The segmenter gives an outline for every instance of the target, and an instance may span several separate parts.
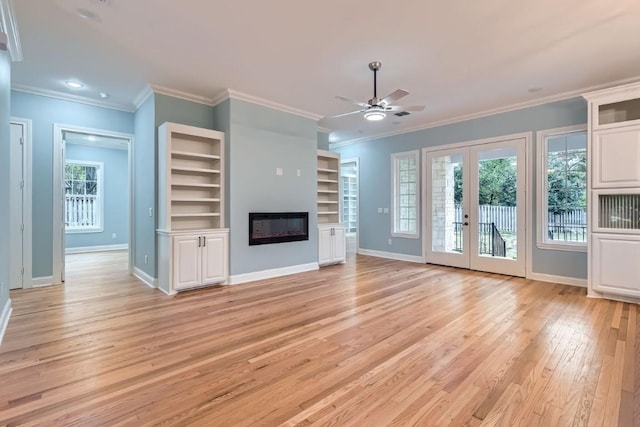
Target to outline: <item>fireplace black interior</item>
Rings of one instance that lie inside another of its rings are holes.
[[[308,212],[277,212],[275,213],[249,213],[249,245],[256,245],[298,241],[309,240],[308,227]]]

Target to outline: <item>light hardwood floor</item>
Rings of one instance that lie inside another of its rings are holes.
[[[231,287],[211,288],[168,297],[126,275],[126,260],[121,252],[70,257],[66,286],[11,292],[15,311],[0,351],[0,424],[108,426],[153,424],[218,426],[297,425],[381,426],[392,425],[640,426],[639,394],[640,376],[640,323],[637,305],[587,299],[583,289],[447,268],[358,256],[348,263],[306,273]]]

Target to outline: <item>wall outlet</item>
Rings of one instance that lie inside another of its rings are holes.
[[[383,212],[383,208],[380,208],[380,206],[377,210],[378,213],[382,213]]]
[[[153,215],[153,208],[150,207],[148,212],[149,217],[152,217]]]
[[[301,170],[299,169],[297,169],[297,176],[300,177],[301,175]]]
[[[117,233],[112,233],[112,238],[115,239],[117,235],[115,234]]]
[[[283,176],[284,173],[283,168],[276,168],[276,175],[279,176]]]
[[[388,240],[388,244],[391,245],[392,245],[392,240],[390,237]]]
[[[144,258],[144,263],[147,264],[148,264],[148,255],[145,255]]]
[[[384,208],[384,213],[387,214],[389,213],[389,208]]]

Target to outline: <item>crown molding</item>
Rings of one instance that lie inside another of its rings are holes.
[[[252,95],[244,93],[231,89],[225,89],[213,98],[213,106],[217,105],[223,102],[227,99],[232,99],[244,101],[263,106],[269,108],[310,119],[316,121],[320,120],[324,116],[299,109]]]
[[[13,83],[10,88],[15,91],[27,93],[42,96],[89,105],[117,110],[133,113],[136,110],[130,105],[126,105],[107,102],[84,97],[46,89],[38,88]]]
[[[330,149],[338,148],[362,142],[415,132],[428,129],[466,121],[527,108],[554,102],[557,102],[574,98],[579,97],[583,94],[600,90],[605,90],[620,85],[629,85],[640,81],[640,77],[633,77],[577,90],[569,91],[536,99],[534,100],[517,103],[502,107],[454,117],[452,118],[427,123],[404,129],[381,133],[374,135],[338,142],[330,144]]]
[[[139,93],[134,99],[133,104],[134,102],[135,110],[137,111],[147,100],[152,94],[153,96],[153,90],[151,86],[150,85],[146,85]]]
[[[317,129],[319,132],[326,133],[331,133],[332,131],[332,129],[326,127],[320,126],[318,126]]]
[[[153,93],[158,94],[164,95],[193,102],[211,106],[214,106],[213,99],[205,96],[191,94],[186,92],[181,91],[157,85],[151,84],[149,86]]]
[[[23,60],[23,56],[21,43],[18,29],[13,0],[0,0],[0,30],[7,34],[8,42],[8,47],[9,53],[13,62],[19,62]]]

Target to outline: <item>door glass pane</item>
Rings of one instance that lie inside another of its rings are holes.
[[[504,148],[482,151],[478,155],[478,194],[479,198],[478,215],[478,255],[483,256],[517,259],[517,212],[516,208],[517,194],[517,153],[516,148]]]
[[[462,155],[446,155],[432,158],[432,187],[431,191],[432,203],[431,221],[432,225],[432,251],[437,252],[463,253],[463,214],[462,209],[463,199],[463,178],[464,168]]]

